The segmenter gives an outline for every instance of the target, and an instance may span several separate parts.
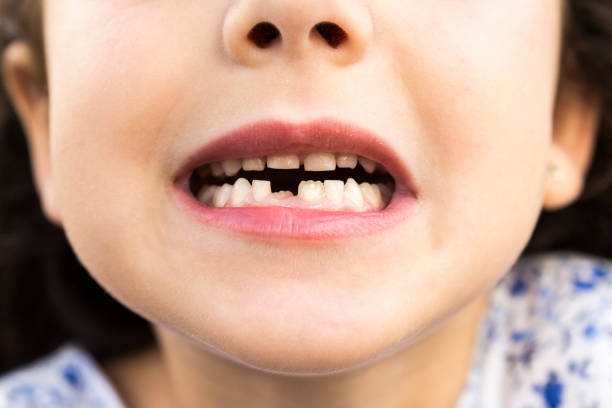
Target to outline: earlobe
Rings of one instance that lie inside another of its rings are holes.
[[[59,225],[60,219],[58,208],[56,204],[50,153],[48,96],[43,78],[35,61],[31,47],[23,41],[17,40],[9,44],[2,54],[2,75],[4,86],[22,125],[28,144],[34,180],[42,205],[45,214],[49,220]]]
[[[559,86],[554,115],[553,132],[549,157],[546,187],[543,203],[544,209],[552,211],[566,207],[578,199],[583,191],[584,183],[591,161],[600,122],[602,102],[600,95],[587,88],[569,80],[562,80]]]

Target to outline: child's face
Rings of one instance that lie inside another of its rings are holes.
[[[155,323],[166,326],[262,368],[303,371],[324,370],[357,364],[447,318],[485,291],[510,267],[527,243],[543,204],[560,49],[561,9],[560,0],[479,1],[417,0],[325,1],[234,1],[46,0],[45,29],[50,98],[50,168],[46,191],[78,256],[97,281],[122,302]],[[375,132],[398,156],[412,176],[418,197],[408,214],[382,229],[372,228],[351,237],[292,236],[288,230],[273,239],[229,229],[203,220],[180,199],[177,173],[194,152],[222,134],[242,125],[268,119],[300,124],[321,118],[335,118]],[[335,49],[308,31],[322,20],[335,22],[346,30],[351,46]],[[267,20],[278,27],[282,39],[270,48],[255,49],[246,36],[253,24]]]

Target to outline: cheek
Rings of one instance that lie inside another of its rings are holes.
[[[111,258],[129,260],[136,258],[134,254],[126,255],[128,250],[117,244],[118,236],[130,242],[141,242],[140,248],[150,248],[162,233],[155,223],[164,201],[168,175],[167,164],[174,136],[164,127],[186,89],[193,85],[188,71],[194,60],[179,55],[172,43],[177,41],[178,31],[164,27],[161,13],[153,7],[127,11],[110,17],[103,5],[85,6],[80,3],[51,9],[49,18],[59,18],[69,30],[56,29],[49,34],[50,41],[49,64],[51,95],[51,143],[53,170],[65,230],[86,266],[91,262],[112,263]],[[115,273],[112,264],[88,269]],[[68,10],[80,10],[80,15],[71,15]],[[173,24],[167,18],[164,24]],[[60,44],[72,44],[64,48]]]
[[[520,0],[511,2],[492,1],[448,2],[433,2],[428,8],[404,6],[411,9],[395,10],[389,17],[410,13],[418,23],[394,33],[394,54],[400,56],[396,65],[403,78],[421,128],[419,144],[428,160],[428,170],[423,178],[425,200],[429,206],[432,247],[449,244],[453,236],[471,231],[478,244],[473,249],[501,244],[490,240],[492,230],[499,237],[508,237],[521,244],[527,239],[540,209],[544,186],[544,173],[550,141],[560,42],[560,3],[556,0],[536,2]],[[456,239],[451,243],[463,245]]]

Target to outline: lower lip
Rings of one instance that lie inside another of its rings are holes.
[[[172,194],[180,206],[198,222],[211,227],[256,237],[318,241],[361,237],[374,234],[391,228],[403,222],[414,214],[418,207],[418,200],[408,192],[395,192],[391,202],[384,210],[360,213],[354,212],[327,211],[280,207],[248,207],[214,208],[203,205],[196,200],[190,192],[175,185]]]

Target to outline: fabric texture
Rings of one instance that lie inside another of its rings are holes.
[[[0,377],[0,408],[125,408],[118,395],[101,369],[90,354],[73,342],[68,342],[50,354],[25,366],[19,368]]]
[[[552,252],[519,258],[512,268],[495,285],[486,310],[481,319],[468,376],[455,408],[612,408],[612,260],[568,252]],[[0,377],[0,408],[125,408],[103,372],[87,351],[72,343],[67,344],[44,358]]]
[[[496,284],[486,314],[482,316],[477,342],[472,355],[472,365],[462,394],[455,408],[612,408],[612,260],[568,252],[557,252],[534,255],[520,259],[506,275]]]

